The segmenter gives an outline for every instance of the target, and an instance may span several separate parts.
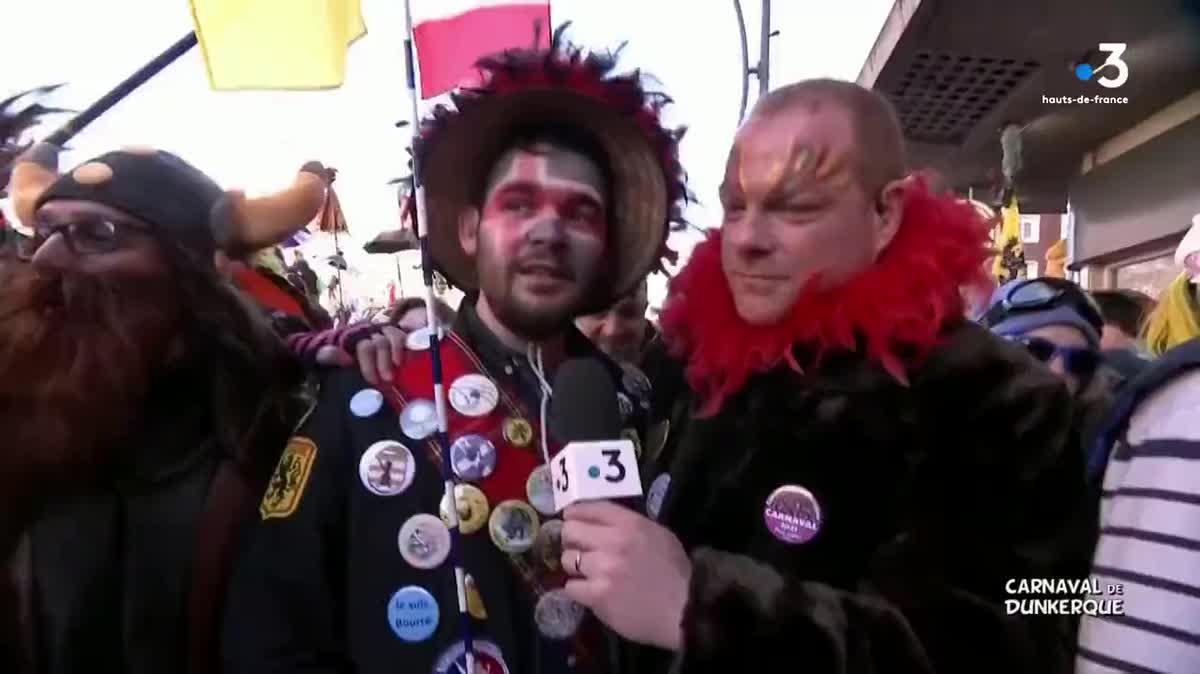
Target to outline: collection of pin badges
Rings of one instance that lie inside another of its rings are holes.
[[[525,484],[528,502],[514,499],[491,504],[483,491],[473,484],[493,475],[499,459],[497,445],[480,433],[458,436],[449,447],[451,468],[461,482],[454,487],[454,506],[443,496],[437,516],[425,513],[415,514],[403,523],[396,538],[401,557],[412,567],[425,570],[436,569],[447,560],[451,547],[450,508],[456,507],[460,533],[471,536],[486,527],[494,546],[509,554],[519,555],[532,551],[533,560],[553,572],[560,571],[562,520],[541,518],[556,514],[550,470],[545,464],[532,471]],[[359,460],[359,478],[365,488],[375,496],[387,497],[401,494],[414,483],[416,459],[404,444],[389,439],[371,444]],[[395,593],[388,602],[387,619],[395,635],[405,642],[428,640],[436,631],[440,618],[438,602],[425,588],[408,585]],[[567,597],[560,589],[544,593],[534,608],[535,620],[543,636],[555,639],[567,639],[579,629],[585,609]],[[496,384],[480,374],[465,374],[452,381],[446,397],[454,411],[475,419],[493,413],[501,398]],[[432,437],[437,428],[436,408],[431,400],[417,399],[408,401],[398,416],[403,434],[416,442]],[[511,416],[502,423],[503,440],[517,447],[530,447],[534,441],[535,430],[528,420]],[[486,640],[474,640],[479,672],[507,674],[508,670],[498,648]],[[363,389],[350,398],[350,412],[358,418],[372,417],[384,407],[384,395],[375,389]],[[484,620],[488,613],[473,577],[466,575],[467,610],[475,619]],[[434,672],[453,671],[462,663],[463,649],[461,641],[443,654]],[[414,351],[428,348],[430,334],[419,331],[409,334],[407,346]]]

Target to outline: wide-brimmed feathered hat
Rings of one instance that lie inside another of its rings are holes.
[[[459,245],[458,220],[463,208],[476,206],[477,191],[500,154],[518,131],[542,125],[572,128],[591,138],[604,152],[612,174],[610,217],[612,229],[611,283],[589,303],[600,309],[630,291],[670,253],[665,244],[671,222],[682,220],[682,207],[689,195],[677,148],[684,130],[663,128],[661,111],[671,100],[664,94],[645,90],[640,71],[614,73],[619,50],[604,53],[586,52],[564,40],[566,24],[556,30],[548,48],[513,49],[477,61],[481,84],[452,93],[452,106],[440,105],[422,123],[414,143],[426,195],[429,241],[436,266],[449,282],[466,292],[478,289],[475,263]]]

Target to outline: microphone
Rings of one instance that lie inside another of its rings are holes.
[[[555,508],[559,511],[576,502],[588,500],[617,499],[642,496],[642,490],[636,455],[632,440],[621,438],[622,422],[614,382],[604,365],[596,358],[579,358],[566,361],[559,367],[554,379],[548,423],[551,436],[566,446],[552,459],[551,468]]]

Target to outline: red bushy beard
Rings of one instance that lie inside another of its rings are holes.
[[[158,277],[123,277],[115,274],[41,273],[24,263],[11,262],[0,267],[0,431],[5,437],[0,446],[0,558],[50,497],[96,477],[117,454],[114,449],[130,431],[156,368],[163,362],[175,322],[171,284]]]
[[[933,195],[919,179],[907,194],[901,223],[893,240],[875,263],[841,286],[821,291],[813,278],[803,290],[788,315],[772,326],[750,325],[739,316],[721,263],[721,233],[716,231],[694,249],[687,264],[672,281],[660,320],[662,333],[673,353],[686,359],[686,379],[702,401],[701,415],[715,414],[727,398],[740,390],[751,375],[771,369],[784,362],[797,371],[819,364],[823,355],[839,351],[860,351],[864,357],[879,364],[898,381],[907,383],[907,367],[934,347],[948,322],[962,319],[965,311],[963,292],[989,294],[992,284],[983,263],[995,253],[989,248],[988,226],[972,206],[952,196]],[[799,363],[795,349],[801,345],[807,357]]]

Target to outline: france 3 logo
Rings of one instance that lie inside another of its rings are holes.
[[[1094,68],[1088,63],[1079,63],[1075,68],[1075,76],[1082,81],[1088,81],[1094,78],[1097,83],[1107,88],[1114,89],[1125,84],[1129,76],[1129,66],[1122,58],[1127,48],[1127,43],[1101,43],[1097,46],[1100,51],[1108,54],[1108,58],[1099,66]],[[1098,77],[1103,71],[1115,69],[1115,75],[1108,73]]]

